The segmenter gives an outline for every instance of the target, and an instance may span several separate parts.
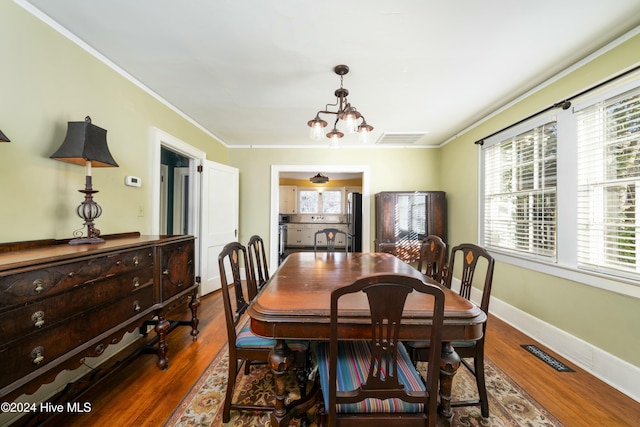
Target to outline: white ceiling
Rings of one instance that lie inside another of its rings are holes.
[[[336,64],[347,64],[351,70],[344,78],[344,87],[350,91],[350,100],[374,127],[373,144],[384,134],[427,133],[413,145],[439,145],[488,114],[501,107],[620,36],[640,25],[640,0],[484,0],[325,0],[321,1],[297,0],[14,0],[55,27],[61,26],[103,56],[229,146],[328,146],[328,142],[310,141],[306,123],[335,99],[333,92],[340,86],[339,77],[332,72]],[[353,135],[343,138],[342,145],[359,144]]]

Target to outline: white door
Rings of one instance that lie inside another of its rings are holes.
[[[205,295],[221,287],[219,270],[217,258],[225,244],[238,240],[239,204],[239,171],[235,168],[210,161],[204,159],[202,174],[202,197],[200,245],[201,267],[201,295]]]

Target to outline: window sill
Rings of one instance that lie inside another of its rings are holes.
[[[569,280],[615,293],[640,299],[640,287],[637,281],[617,277],[613,279],[609,276],[602,274],[580,270],[574,267],[565,266],[558,264],[554,264],[538,260],[532,260],[493,250],[489,250],[497,262],[502,262],[519,267]]]

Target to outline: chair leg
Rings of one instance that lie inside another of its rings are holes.
[[[476,380],[479,396],[480,403],[481,413],[484,418],[489,418],[489,406],[488,402],[486,386],[485,382],[484,365],[484,361],[483,354],[481,353],[474,358],[474,367]]]
[[[223,409],[223,414],[222,418],[224,423],[228,422],[230,419],[230,409],[232,401],[233,393],[235,386],[237,371],[238,365],[237,367],[238,359],[229,357],[229,367],[227,383],[227,387]]]

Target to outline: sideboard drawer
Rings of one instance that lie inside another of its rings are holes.
[[[0,311],[7,310],[14,306],[21,306],[33,300],[52,296],[88,282],[93,282],[105,277],[144,267],[149,267],[153,265],[153,251],[149,248],[145,248],[95,257],[80,261],[63,264],[51,264],[4,276],[0,276]]]
[[[100,306],[121,298],[140,288],[152,286],[153,282],[153,269],[150,265],[145,268],[139,269],[106,279],[103,279],[80,286],[74,289],[72,294],[67,292],[14,309],[0,314],[0,348],[28,335],[37,333],[84,312],[91,311]]]
[[[10,346],[3,346],[0,352],[0,378],[8,384],[46,365],[75,348],[85,345],[90,345],[90,341],[102,333],[139,314],[149,310],[153,305],[153,286],[148,286],[131,293],[126,297],[108,305],[84,313],[68,321],[15,342]],[[101,354],[101,350],[96,350],[95,355]]]

